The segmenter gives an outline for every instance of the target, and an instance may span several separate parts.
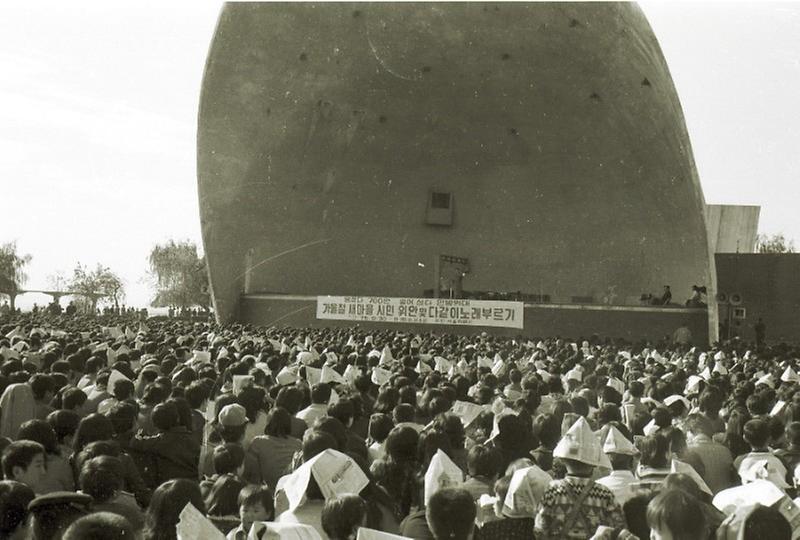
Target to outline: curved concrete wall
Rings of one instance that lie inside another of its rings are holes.
[[[215,307],[221,320],[235,319],[249,266],[248,290],[296,294],[419,296],[434,285],[433,262],[440,253],[470,258],[471,270],[463,283],[466,290],[542,292],[557,297],[614,295],[618,303],[671,284],[676,301],[682,301],[694,282],[715,286],[703,215],[704,203],[679,102],[660,48],[643,14],[634,3],[228,4],[223,8],[206,66],[199,113],[198,162],[201,221]],[[453,193],[453,226],[426,225],[426,209],[430,190]]]

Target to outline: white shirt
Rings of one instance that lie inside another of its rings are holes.
[[[327,404],[311,404],[311,405],[297,413],[296,417],[306,422],[307,426],[311,428],[316,420],[319,418],[327,415]]]
[[[638,481],[632,472],[627,470],[614,470],[609,475],[595,481],[611,490],[620,506],[621,506],[635,495],[631,486],[631,484]]]

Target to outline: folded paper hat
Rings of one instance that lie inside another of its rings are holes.
[[[309,386],[313,386],[321,382],[322,373],[322,369],[318,368],[314,368],[306,365],[305,370],[306,379],[309,385]]]
[[[720,363],[716,363],[713,370],[713,373],[719,373],[719,374],[724,376],[728,374],[728,372],[727,368]]]
[[[224,426],[233,427],[237,427],[243,425],[248,422],[245,408],[237,403],[226,405],[219,413],[219,423]]]
[[[790,487],[785,478],[786,469],[780,470],[766,459],[760,459],[747,463],[745,462],[738,472],[743,484],[751,483],[757,480],[766,480],[771,482],[781,489]]]
[[[419,360],[416,366],[415,371],[420,374],[424,374],[429,373],[433,371],[433,369],[424,362],[421,360]]]
[[[326,383],[331,383],[346,384],[347,382],[343,376],[341,375],[331,367],[324,365],[321,371],[321,382]]]
[[[671,395],[664,399],[664,403],[666,406],[670,406],[675,403],[679,401],[683,403],[687,411],[691,409],[691,405],[689,401],[685,397],[675,394],[676,395]]]
[[[325,500],[347,493],[359,494],[369,483],[368,478],[356,462],[349,456],[336,450],[326,449],[303,464],[290,475],[282,477],[279,481],[276,490],[283,490],[288,500],[290,510],[294,510],[303,503],[309,482],[312,476],[317,483]]]
[[[719,361],[724,359],[725,357],[725,355],[723,351],[719,351],[715,353],[713,357],[715,361]]]
[[[544,370],[547,368],[547,364],[542,360],[536,360],[534,363],[534,367],[538,370]]]
[[[375,367],[372,371],[371,381],[378,386],[382,386],[390,381],[391,376],[392,372],[388,370],[379,367]]]
[[[611,468],[610,461],[603,451],[602,446],[598,438],[591,429],[585,418],[580,416],[564,435],[555,448],[552,456],[566,459],[570,459],[594,466],[601,466]]]
[[[424,498],[426,505],[431,496],[438,491],[447,487],[456,486],[464,482],[464,475],[460,468],[440,448],[432,458],[424,477]]]
[[[713,506],[727,515],[733,514],[737,509],[747,506],[758,504],[766,506],[772,506],[787,495],[771,482],[764,480],[757,480],[751,483],[723,490],[716,494],[712,502]]]
[[[297,361],[302,364],[307,365],[314,361],[314,355],[310,352],[306,351],[302,351],[297,354]]]
[[[538,509],[544,493],[552,480],[550,475],[534,464],[533,466],[516,470],[512,476],[506,496],[504,500],[502,512],[505,517],[512,518],[534,518]]]
[[[643,432],[645,436],[649,436],[657,432],[661,427],[656,424],[655,419],[651,419],[643,428]]]
[[[603,444],[603,453],[610,454],[636,455],[639,453],[634,444],[625,437],[617,428],[612,425],[610,425]]]
[[[387,344],[381,352],[379,358],[380,356],[379,364],[382,365],[389,363],[394,360],[391,350]]]
[[[710,370],[708,366],[706,366],[703,370],[700,375],[703,379],[707,381],[711,379],[712,375]]]
[[[343,375],[344,379],[350,384],[355,384],[355,380],[357,379],[360,374],[360,370],[350,363],[346,368]]]
[[[772,389],[774,389],[775,385],[771,374],[766,374],[760,378],[756,381],[756,385],[763,384],[767,386]]]
[[[624,394],[625,386],[623,381],[614,377],[610,377],[608,380],[606,385],[612,388],[616,391],[621,395]]]
[[[701,476],[696,471],[692,465],[675,459],[671,460],[671,467],[670,469],[672,473],[680,473],[685,474],[692,479],[700,490],[711,496],[715,495]]]
[[[699,393],[700,385],[702,378],[696,375],[692,375],[688,377],[687,382],[685,386],[684,393],[688,395]]]
[[[298,375],[292,371],[287,367],[283,367],[276,377],[277,381],[280,385],[286,385],[294,383],[300,379]]]
[[[572,368],[574,369],[569,370],[566,375],[566,380],[575,380],[581,382],[582,380],[582,372],[576,368]]]
[[[780,378],[782,382],[800,382],[800,377],[791,366],[787,366]]]

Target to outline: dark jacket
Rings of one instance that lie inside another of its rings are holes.
[[[170,479],[181,478],[197,479],[200,450],[200,446],[196,441],[191,432],[183,426],[179,426],[153,436],[146,436],[138,435],[130,441],[130,448],[135,451],[152,454],[155,458],[156,466],[156,481],[158,485]]]

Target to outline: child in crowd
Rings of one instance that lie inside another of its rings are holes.
[[[245,540],[254,522],[272,521],[274,518],[274,507],[272,490],[267,486],[261,485],[250,484],[241,489],[237,499],[239,510],[240,525],[228,533],[227,540]]]

